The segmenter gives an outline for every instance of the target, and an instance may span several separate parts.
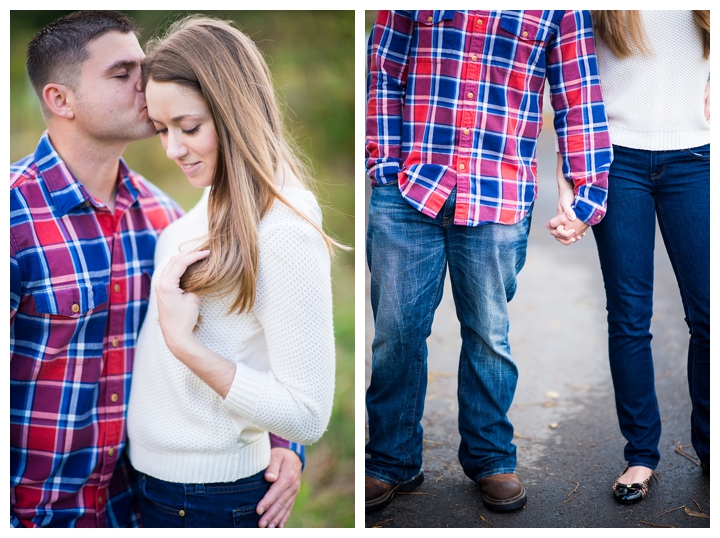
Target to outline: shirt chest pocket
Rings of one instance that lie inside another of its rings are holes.
[[[37,290],[32,292],[37,313],[76,318],[83,316],[92,310],[107,307],[108,295],[106,282],[91,284],[74,284],[70,286],[47,288]]]
[[[422,63],[443,62],[449,60],[455,60],[460,61],[462,56],[461,45],[461,39],[462,29],[457,26],[461,23],[456,21],[456,11],[440,10],[420,10],[412,12],[412,19],[416,23],[411,46],[411,56],[416,63]]]
[[[541,19],[515,11],[503,11],[500,16],[500,28],[523,43],[539,45],[542,43],[547,43],[552,32],[552,28],[550,24]]]
[[[513,70],[516,76],[520,75],[525,76],[529,75],[544,78],[546,65],[546,53],[549,42],[553,35],[553,28],[550,23],[539,17],[543,12],[537,12],[538,17],[531,14],[534,12],[508,11],[501,12],[497,35],[494,43],[492,52],[494,56],[511,59],[516,67]],[[524,73],[521,73],[518,66],[523,66]]]

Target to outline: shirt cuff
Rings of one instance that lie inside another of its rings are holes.
[[[305,455],[305,446],[301,444],[290,441],[270,433],[270,442],[271,448],[285,448],[291,450],[297,454],[301,461],[302,465],[302,470],[304,471],[306,462]]]
[[[397,159],[378,161],[368,172],[372,180],[373,187],[376,184],[385,185],[397,182],[398,180],[398,176],[401,166],[401,161]]]
[[[587,225],[592,226],[599,223],[604,217],[606,213],[606,209],[603,207],[593,203],[582,197],[576,195],[574,203],[572,208],[575,212],[576,217],[586,223]]]

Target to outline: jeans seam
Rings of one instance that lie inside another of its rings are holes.
[[[683,300],[686,305],[686,309],[687,321],[690,328],[694,327],[694,319],[692,313],[692,309],[688,298],[688,293],[687,286],[681,270],[677,270],[676,276]],[[679,267],[675,253],[675,247],[672,239],[671,234],[663,234],[667,237],[666,244],[666,248],[668,255],[672,260],[673,266]],[[688,368],[692,368],[694,373],[696,346],[690,345],[689,348],[693,356],[689,357]],[[689,383],[691,402],[695,402],[697,396],[696,392],[697,388],[695,383]],[[696,432],[697,426],[696,422],[697,418],[695,413],[691,413],[691,430]],[[665,225],[664,217],[659,205],[658,206],[657,212],[659,221],[661,221],[663,228]],[[696,335],[692,334],[691,338]]]
[[[439,274],[436,284],[436,288],[433,294],[432,301],[432,307],[435,307],[438,294],[443,281],[444,267]],[[422,342],[427,343],[428,333],[432,325],[432,320],[434,316],[434,310],[432,310],[428,318],[423,331],[423,338]],[[410,429],[407,438],[412,438],[412,431],[422,419],[422,416],[417,419],[415,413],[416,405],[413,406],[413,413],[409,425]],[[413,400],[414,404],[417,402],[419,388],[421,380],[419,379],[420,375],[418,371],[418,379],[416,379],[415,388],[413,396]],[[403,449],[408,459],[408,463],[412,463],[412,458],[403,445]],[[403,477],[403,482],[407,481],[407,477]],[[421,455],[422,453],[422,439],[421,441]],[[427,377],[424,381],[427,383]]]

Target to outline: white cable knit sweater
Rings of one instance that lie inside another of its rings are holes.
[[[318,231],[281,202],[276,201],[259,225],[259,269],[255,304],[249,313],[226,315],[231,299],[203,298],[200,308],[202,320],[196,336],[207,348],[236,363],[236,375],[225,401],[169,352],[161,333],[154,290],[156,281],[171,256],[194,247],[199,237],[207,232],[207,189],[200,202],[183,217],[166,228],[157,244],[149,308],[138,340],[128,412],[129,457],[134,467],[142,472],[166,481],[184,483],[229,482],[252,475],[266,468],[270,459],[269,431],[293,441],[309,444],[317,440],[327,428],[332,406],[335,364],[329,253]],[[320,210],[311,192],[286,186],[281,192],[291,204],[320,224]]]
[[[613,144],[631,148],[656,151],[683,149],[700,146],[710,142],[710,126],[704,116],[704,91],[710,70],[710,62],[702,57],[702,37],[691,11],[668,11],[642,10],[641,17],[651,50],[647,56],[636,51],[627,58],[618,59],[598,36],[595,41],[602,90],[609,122],[610,139]],[[626,36],[634,51],[633,41]]]

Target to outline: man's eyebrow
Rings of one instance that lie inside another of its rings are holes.
[[[109,66],[106,70],[106,72],[111,72],[118,69],[123,68],[129,68],[138,66],[140,62],[136,60],[118,60]]]

